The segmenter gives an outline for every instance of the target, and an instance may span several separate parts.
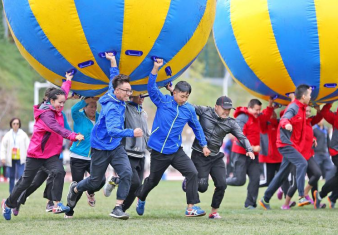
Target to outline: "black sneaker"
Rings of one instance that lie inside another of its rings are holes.
[[[75,181],[70,184],[69,191],[67,197],[67,203],[71,208],[75,207],[76,203],[76,202],[78,195],[74,190],[77,185],[77,181],[76,183]]]
[[[115,207],[110,214],[110,216],[111,216],[115,218],[125,220],[129,219],[129,215],[127,213],[123,212],[122,207],[123,206],[115,206]]]

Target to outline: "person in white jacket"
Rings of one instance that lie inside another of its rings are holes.
[[[21,129],[21,122],[19,118],[13,118],[10,122],[10,131],[5,134],[2,140],[1,145],[0,160],[1,158],[2,163],[8,167],[8,176],[10,180],[10,185],[9,190],[11,194],[14,187],[16,181],[22,176],[24,169],[24,165],[26,161],[27,150],[29,145],[29,138],[27,134]]]

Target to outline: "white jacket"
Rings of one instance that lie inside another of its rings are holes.
[[[10,131],[5,134],[1,142],[0,157],[1,160],[6,159],[6,165],[10,167],[12,166],[12,150],[14,145],[13,134],[13,130],[11,129]],[[17,145],[20,150],[20,163],[23,164],[26,162],[27,151],[29,144],[30,141],[28,136],[23,130],[19,129],[16,138]]]

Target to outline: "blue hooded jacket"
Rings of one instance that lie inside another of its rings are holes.
[[[94,126],[92,122],[87,116],[84,111],[79,111],[84,108],[88,104],[84,101],[86,100],[81,100],[81,101],[77,103],[71,108],[71,112],[74,123],[74,132],[83,134],[85,139],[81,141],[77,141],[73,143],[70,149],[70,151],[81,156],[90,158],[90,142],[91,132]],[[97,111],[95,117],[95,123],[98,119],[99,114]]]
[[[181,135],[184,127],[187,123],[193,130],[197,139],[201,146],[206,146],[207,142],[202,128],[195,112],[195,108],[190,104],[186,102],[184,105],[178,105],[173,96],[162,94],[156,84],[156,80],[157,76],[150,73],[147,87],[149,95],[152,101],[157,107],[155,118],[153,123],[152,130],[148,143],[148,146],[158,152],[165,154],[171,154],[177,152],[182,143],[182,137]]]
[[[130,129],[124,129],[125,109],[126,105],[124,101],[118,100],[114,94],[114,90],[112,84],[112,79],[120,73],[117,67],[111,67],[110,70],[110,76],[109,89],[99,100],[102,108],[97,121],[92,131],[91,136],[91,147],[100,150],[114,150],[120,143],[123,137],[134,137],[134,130]]]

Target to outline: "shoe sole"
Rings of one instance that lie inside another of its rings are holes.
[[[52,212],[54,210],[50,209],[46,209],[46,212]]]
[[[308,205],[310,205],[312,203],[308,201],[309,202],[299,203],[298,202],[298,207],[302,207]]]
[[[271,210],[269,209],[265,206],[263,202],[259,201],[259,204],[266,210]]]
[[[71,183],[69,187],[69,192],[67,196],[67,202],[69,206],[70,207],[74,208],[76,204],[76,199],[73,206],[73,203],[70,203],[69,194],[70,194],[73,183]],[[74,190],[73,191],[75,194]]]
[[[334,207],[332,207],[332,203],[329,197],[328,196],[329,207],[330,209],[334,209]]]
[[[313,196],[315,200],[314,203],[314,208],[317,209],[317,205],[316,207],[317,203],[317,197],[316,193],[317,195],[317,191],[316,189],[313,193]]]
[[[88,205],[91,207],[95,207],[96,201],[93,202],[93,204],[91,204],[89,199],[90,197],[87,191],[84,193],[86,193]]]
[[[117,216],[113,214],[108,214],[112,217],[118,219],[124,220],[128,220],[129,218],[129,216]]]
[[[206,215],[206,213],[202,213],[204,214],[194,215],[184,215],[187,217],[198,217]]]

